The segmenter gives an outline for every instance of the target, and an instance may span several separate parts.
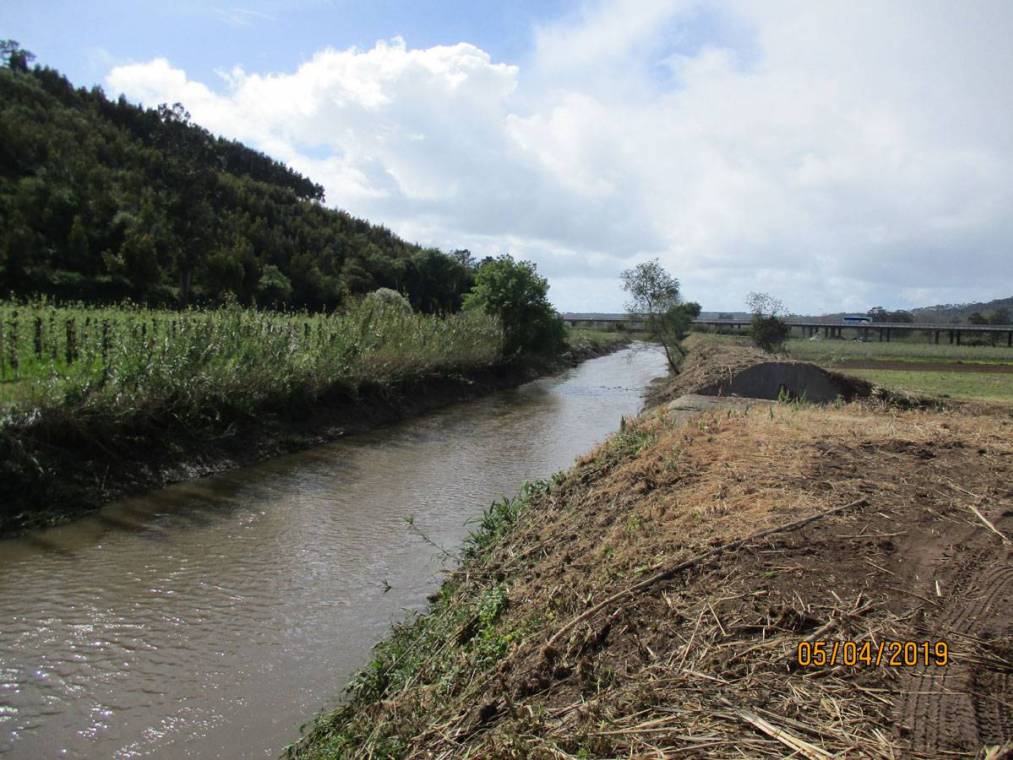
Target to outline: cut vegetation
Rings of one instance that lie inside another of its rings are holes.
[[[681,398],[637,419],[566,473],[491,509],[460,570],[447,581],[427,614],[398,628],[352,685],[350,704],[319,720],[292,753],[295,757],[786,757],[968,757],[1013,738],[1013,629],[1013,569],[1008,538],[1013,530],[1013,416],[978,411],[903,411],[876,401],[816,408],[808,404]],[[797,647],[823,641],[947,643],[948,665],[800,667]]]

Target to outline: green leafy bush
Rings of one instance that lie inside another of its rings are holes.
[[[534,264],[526,261],[516,261],[508,254],[486,262],[476,271],[474,288],[464,297],[465,310],[480,309],[500,319],[505,332],[505,353],[509,356],[524,354],[548,354],[561,350],[565,337],[565,328],[562,318],[547,300],[548,282],[538,274]]]
[[[750,336],[757,347],[769,352],[775,352],[782,348],[790,333],[790,328],[783,320],[776,316],[766,316],[755,314],[752,318],[750,330]]]

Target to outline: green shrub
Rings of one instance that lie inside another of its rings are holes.
[[[403,315],[412,313],[412,308],[410,302],[401,293],[389,288],[380,288],[366,295],[364,303],[368,306],[376,310],[385,311],[390,311]]]
[[[752,339],[756,346],[768,352],[775,352],[782,348],[790,333],[790,328],[783,320],[776,316],[764,316],[760,314],[754,314],[751,321],[750,334]]]
[[[480,309],[502,321],[505,335],[505,353],[509,356],[524,354],[547,354],[560,351],[566,338],[565,326],[561,317],[547,300],[548,281],[539,275],[534,264],[526,261],[516,261],[508,254],[485,262],[476,273],[474,287],[464,298],[464,309],[469,310]]]

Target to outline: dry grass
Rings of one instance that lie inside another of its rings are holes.
[[[455,615],[465,623],[445,628],[435,655],[416,662],[408,679],[364,695],[319,724],[299,752],[307,756],[514,757],[882,757],[917,756],[896,716],[899,674],[885,668],[800,669],[792,665],[799,640],[837,637],[861,641],[911,638],[915,622],[937,603],[916,579],[914,555],[896,565],[899,543],[922,531],[911,553],[933,546],[942,524],[988,532],[962,502],[972,493],[994,521],[996,504],[1008,503],[1013,472],[1013,418],[985,413],[904,411],[874,403],[825,408],[781,404],[703,414],[680,425],[665,408],[631,423],[518,513],[516,526],[452,578],[432,613],[407,630],[405,642],[418,641]],[[497,612],[480,627],[482,639],[505,641],[492,657],[478,657],[470,609],[497,589]],[[786,532],[756,535],[849,503],[855,507]],[[380,656],[374,666],[395,669],[398,663]],[[684,570],[657,575],[681,563]]]

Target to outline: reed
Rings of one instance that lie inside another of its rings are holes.
[[[253,310],[232,305],[211,309],[194,308],[182,312],[154,310],[131,304],[112,307],[56,305],[43,300],[25,303],[0,301],[0,344],[5,361],[0,362],[0,406],[7,424],[48,411],[95,413],[167,412],[180,419],[225,412],[251,413],[264,405],[309,402],[337,387],[354,389],[367,383],[382,384],[437,374],[456,374],[495,364],[502,356],[503,332],[498,320],[478,312],[442,316],[402,313],[365,303],[336,314],[284,313]]]

